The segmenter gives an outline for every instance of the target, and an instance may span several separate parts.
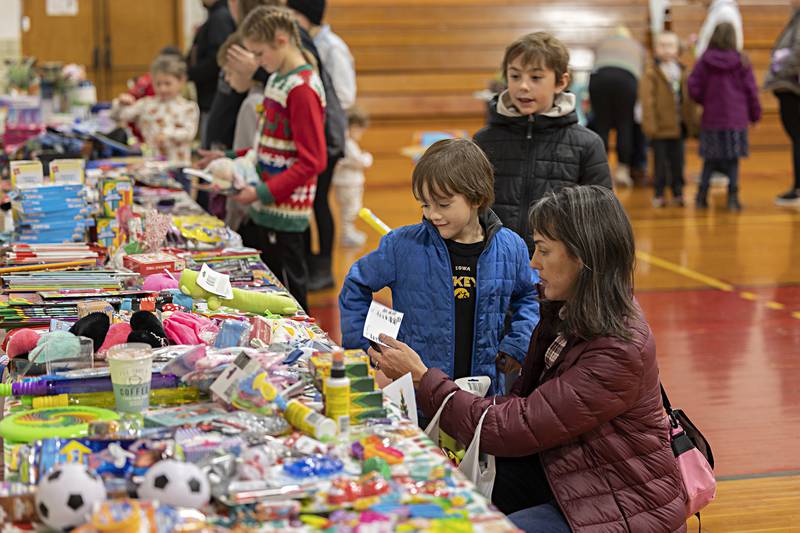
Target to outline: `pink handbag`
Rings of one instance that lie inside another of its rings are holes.
[[[682,410],[678,409],[673,410],[662,384],[661,389],[664,406],[669,418],[671,444],[687,495],[687,519],[695,514],[699,518],[699,512],[704,508],[715,498],[716,488],[716,482],[713,471],[713,455],[708,442]]]

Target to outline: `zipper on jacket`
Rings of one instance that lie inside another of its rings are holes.
[[[528,226],[527,217],[530,206],[529,191],[531,179],[530,180],[531,166],[530,157],[533,125],[535,121],[535,115],[529,115],[527,124],[526,135],[526,144],[524,162],[525,168],[522,174],[523,184],[523,193],[522,200],[523,204],[520,205],[520,213],[518,219],[518,228],[523,234],[527,234]]]

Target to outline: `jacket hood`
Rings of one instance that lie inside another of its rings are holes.
[[[574,111],[576,107],[576,96],[571,93],[560,93],[555,97],[553,107],[545,113],[539,115],[555,118],[565,116]],[[497,100],[497,109],[498,113],[504,116],[512,118],[526,116],[521,114],[512,104],[508,90],[502,92]]]
[[[489,123],[493,125],[516,125],[525,127],[530,120],[538,127],[561,126],[577,123],[576,104],[576,96],[571,93],[562,93],[556,96],[553,107],[544,113],[532,115],[533,121],[529,115],[523,115],[512,105],[507,89],[500,94],[494,97],[490,104],[490,114]]]
[[[702,61],[711,68],[725,71],[739,69],[742,65],[742,59],[740,53],[735,50],[727,50],[709,49],[702,55]]]
[[[479,221],[485,232],[485,242],[487,245],[503,226],[503,225],[500,219],[491,209],[487,208],[483,213],[479,213]],[[423,222],[426,228],[430,231],[437,237],[441,238],[437,230],[429,220],[423,218]]]

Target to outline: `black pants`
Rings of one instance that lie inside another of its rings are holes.
[[[738,192],[739,159],[732,159],[708,160],[703,161],[700,184],[698,190],[698,197],[705,198],[709,188],[711,176],[714,171],[727,175],[729,178],[729,184],[728,189],[729,195],[736,196]]]
[[[684,181],[684,143],[683,139],[662,139],[650,141],[654,151],[655,173],[655,197],[659,198],[664,196],[665,187],[669,184],[672,191],[673,198],[682,196]]]
[[[496,457],[496,476],[491,499],[501,512],[508,514],[531,507],[544,504],[554,499],[538,455],[534,454],[529,456],[514,458]]]
[[[314,200],[314,216],[317,228],[319,244],[319,252],[316,262],[316,267],[330,271],[335,229],[329,202],[329,194],[334,168],[339,159],[329,160],[326,169],[318,176],[316,194]],[[311,234],[310,229],[305,232],[306,244],[306,251],[309,258],[311,257]]]
[[[794,190],[800,190],[800,96],[793,93],[780,92],[775,94],[779,99],[780,116],[784,129],[791,139],[792,145],[794,176]]]
[[[638,96],[638,82],[634,75],[626,70],[615,67],[603,67],[590,76],[589,88],[592,110],[594,116],[593,129],[602,138],[607,151],[609,133],[611,129],[615,129],[617,133],[617,153],[620,164],[632,165],[634,125],[634,109]]]
[[[308,273],[306,261],[304,233],[300,232],[289,232],[275,231],[260,226],[249,220],[238,229],[244,245],[259,250],[262,260],[285,286],[303,309],[307,311],[307,291]]]

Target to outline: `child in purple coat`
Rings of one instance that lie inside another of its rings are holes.
[[[689,96],[704,107],[700,135],[700,155],[704,160],[701,180],[696,199],[696,208],[708,208],[707,195],[712,172],[719,171],[729,176],[728,210],[741,211],[738,195],[738,180],[739,158],[748,156],[748,124],[757,122],[762,115],[755,78],[749,60],[737,50],[735,28],[729,23],[721,23],[715,28],[707,50],[698,61],[688,79]]]

